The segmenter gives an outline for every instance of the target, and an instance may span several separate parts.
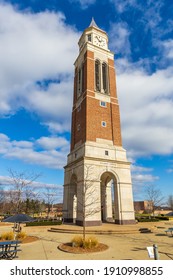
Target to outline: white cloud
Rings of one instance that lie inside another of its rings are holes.
[[[110,43],[109,45],[110,49],[116,53],[123,55],[130,55],[131,52],[129,39],[130,33],[130,32],[126,23],[121,22],[119,23],[111,23],[109,33],[109,39]]]
[[[10,146],[9,139],[7,135],[0,133],[0,144],[1,142],[0,147],[0,154],[2,154],[6,152]]]
[[[56,118],[56,122],[63,126],[69,121],[69,116],[62,107],[65,103],[68,112],[71,107],[71,103],[73,91],[72,83],[73,63],[77,55],[77,44],[80,34],[73,28],[65,24],[65,18],[62,13],[44,12],[33,14],[30,12],[21,12],[16,9],[10,4],[4,4],[0,3],[0,68],[0,113],[1,115],[14,113],[18,108],[22,107],[28,110],[36,110],[40,117],[46,118],[49,123],[51,118]],[[35,84],[35,81],[50,80],[55,79],[59,82],[50,84],[49,83],[47,91]]]
[[[43,124],[48,127],[49,131],[54,134],[57,133],[63,133],[65,131],[70,131],[71,125],[69,119],[68,121],[68,118],[66,122],[57,123],[56,121],[45,122],[41,124]],[[69,112],[67,112],[67,117],[69,116]]]
[[[26,92],[23,97],[24,101],[23,102],[25,107],[28,111],[35,112],[41,117],[43,124],[47,125],[50,129],[50,131],[59,132],[69,131],[70,127],[70,121],[72,104],[73,92],[73,86],[71,77],[62,78],[61,83],[50,83],[46,89],[39,86],[33,86],[26,89]]]
[[[43,148],[48,150],[52,150],[62,147],[67,146],[69,144],[67,140],[65,138],[61,137],[42,137],[35,142]]]
[[[168,169],[167,170],[168,173],[173,173],[173,168],[170,168]]]
[[[173,59],[173,40],[169,39],[169,40],[163,42],[163,44],[162,44],[164,48],[164,53],[167,58],[172,59]]]
[[[115,0],[110,0],[110,3],[114,4],[115,9],[119,20],[119,24],[124,27],[124,38],[126,38],[125,42],[119,52],[123,55],[130,54],[130,47],[128,38],[127,34],[131,36],[130,40],[133,41],[133,50],[132,52],[135,58],[140,60],[139,55],[142,47],[143,51],[143,55],[145,55],[144,49],[146,48],[146,53],[149,53],[150,59],[147,61],[145,58],[145,66],[150,70],[152,63],[163,66],[165,61],[165,57],[163,54],[163,46],[167,52],[166,56],[167,55],[172,58],[172,42],[162,38],[169,38],[172,31],[173,23],[172,18],[165,18],[163,11],[163,8],[171,9],[172,7],[170,3],[165,5],[163,0],[152,1],[148,0],[144,2],[139,0],[125,0],[121,1]],[[131,19],[129,26],[128,24],[129,21],[122,20],[125,19],[127,14],[130,15]],[[115,33],[115,38],[117,38],[116,31],[116,25],[114,26]],[[141,36],[140,42],[138,36],[140,30]],[[119,41],[114,44],[118,47]],[[123,18],[121,14],[126,15]],[[119,51],[119,47],[115,52]],[[145,47],[144,44],[149,44]],[[117,35],[119,31],[117,28]],[[170,52],[169,47],[171,47],[171,51]],[[115,20],[116,22],[117,16]]]
[[[33,147],[33,143],[28,141],[17,141],[15,140],[11,142],[13,146],[21,148],[32,148]]]
[[[52,184],[45,183],[40,181],[33,181],[32,184],[32,189],[36,190],[43,189],[48,189],[58,191],[58,195],[62,197],[63,188],[62,185]],[[4,189],[4,191],[9,189],[9,186],[12,186],[14,184],[14,180],[9,176],[1,176],[0,174],[0,189]],[[30,180],[27,180],[27,175],[25,179],[24,177],[23,180],[30,182]],[[17,178],[19,179],[18,176]]]
[[[168,173],[173,173],[173,160],[169,160],[170,167],[165,171]]]
[[[150,168],[142,166],[141,166],[134,164],[131,165],[132,179],[133,183],[139,187],[141,184],[142,186],[146,183],[151,183],[159,179],[159,177],[157,176],[152,175],[153,169],[154,168]]]
[[[119,13],[123,13],[125,11],[130,7],[133,7],[134,8],[138,6],[137,2],[139,1],[137,0],[125,0],[121,1],[117,0],[111,0],[109,1],[115,5],[115,7]]]
[[[135,174],[132,176],[132,180],[136,185],[136,183],[140,184],[141,182],[141,184],[150,183],[155,181],[159,179],[159,178],[158,176],[154,176],[150,174]]]
[[[134,172],[150,172],[154,169],[150,168],[149,168],[141,166],[137,166],[133,164],[132,166],[131,164],[131,171]]]
[[[30,164],[34,164],[44,166],[48,168],[57,169],[62,169],[66,162],[66,156],[68,152],[69,148],[69,142],[65,138],[61,137],[42,137],[32,142],[28,141],[11,141],[5,134],[0,134],[0,138],[1,144],[0,153],[4,158],[13,159],[18,159]]]
[[[79,3],[80,4],[82,9],[87,9],[88,7],[96,2],[96,0],[70,0],[71,3]]]
[[[173,143],[171,139],[173,139],[173,129],[172,125],[173,113],[172,106],[173,108],[173,88],[172,67],[165,70],[159,70],[150,75],[140,69],[137,69],[128,67],[126,72],[119,72],[117,76],[117,86],[121,112],[121,116],[123,140],[124,145],[128,152],[130,157],[154,155],[157,154],[171,154],[173,151]]]
[[[139,200],[141,199],[141,195],[143,195],[144,187],[152,184],[159,180],[159,176],[154,176],[152,173],[153,170],[154,169],[141,166],[132,165],[131,167],[132,175],[132,179],[134,198],[135,200]]]
[[[144,37],[150,28],[151,35],[151,46],[157,48],[158,52],[154,51],[155,57],[144,59],[138,58],[137,62],[132,62],[132,55],[130,39],[133,31],[126,23],[120,21],[118,24],[112,24],[110,31],[110,49],[114,49],[115,53],[121,54],[123,58],[115,60],[117,76],[117,87],[121,113],[121,117],[123,140],[123,144],[127,150],[129,157],[133,163],[136,157],[154,155],[158,154],[167,155],[173,153],[173,129],[172,125],[173,113],[173,80],[172,73],[173,69],[168,60],[171,60],[173,56],[173,45],[171,39],[162,41],[162,36],[170,31],[168,24],[164,26],[164,30],[158,28],[162,19],[160,11],[164,1],[147,1],[146,6],[136,0],[120,2],[116,0],[111,0],[120,14],[126,12],[131,9],[142,11],[142,15],[140,20],[145,28]],[[155,72],[151,74],[151,66],[152,62],[165,68],[160,70],[156,68]]]
[[[144,24],[146,29],[146,32],[149,28],[150,29],[154,36],[154,33],[158,27],[162,19],[161,14],[161,9],[163,5],[163,1],[162,0],[158,0],[156,1],[148,1],[144,6],[139,2],[141,5],[140,4],[140,9],[143,13],[143,16],[141,20]],[[162,33],[162,30],[160,30],[161,31]],[[159,28],[161,29],[161,27]],[[155,35],[157,35],[156,33]]]

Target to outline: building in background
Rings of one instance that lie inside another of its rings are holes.
[[[150,201],[147,200],[143,201],[134,201],[134,209],[136,213],[152,213],[153,207],[153,201]]]

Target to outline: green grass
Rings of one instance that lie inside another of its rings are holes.
[[[135,218],[138,222],[153,222],[165,220],[169,220],[171,218],[168,216],[158,215],[154,217],[155,216],[151,216],[151,214],[137,214],[136,213]]]

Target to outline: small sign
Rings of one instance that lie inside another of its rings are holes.
[[[154,258],[154,252],[153,247],[147,247],[148,254],[150,258]]]

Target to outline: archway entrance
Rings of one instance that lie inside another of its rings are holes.
[[[117,180],[115,176],[110,172],[106,172],[102,174],[101,179],[101,187],[100,185],[101,193],[101,218],[103,222],[116,222],[119,218],[119,213],[118,193],[118,189]]]

